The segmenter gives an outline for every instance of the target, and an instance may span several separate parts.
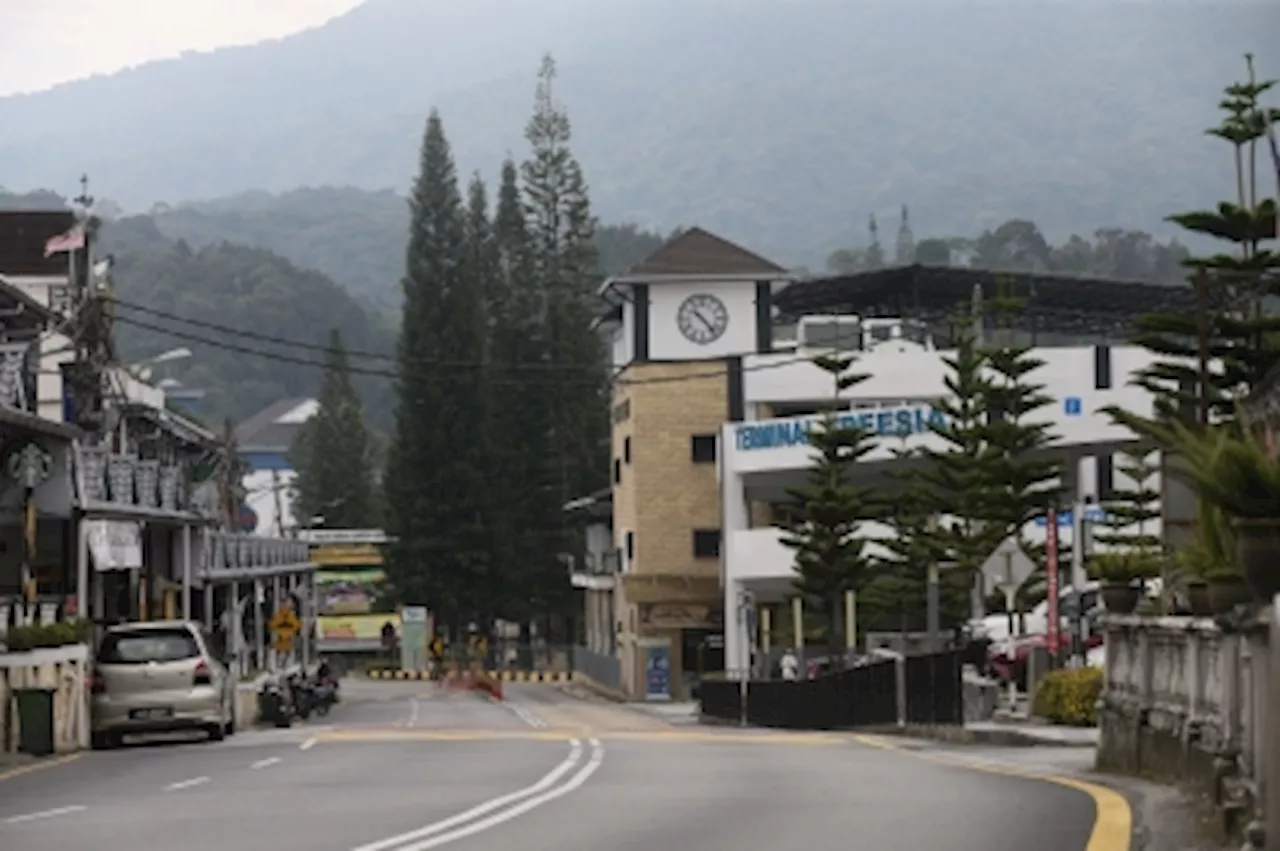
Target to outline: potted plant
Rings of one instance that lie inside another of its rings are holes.
[[[1170,425],[1173,447],[1181,457],[1173,472],[1188,482],[1203,502],[1230,519],[1238,573],[1257,598],[1269,601],[1280,591],[1280,461],[1272,457],[1259,437],[1240,421],[1195,431],[1176,421]],[[1221,570],[1214,576],[1224,588],[1236,573]]]
[[[1088,574],[1101,583],[1100,596],[1107,612],[1113,614],[1133,614],[1143,594],[1143,580],[1151,575],[1154,560],[1148,554],[1128,552],[1111,552],[1094,555],[1088,565]]]

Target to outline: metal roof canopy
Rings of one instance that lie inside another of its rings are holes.
[[[1134,318],[1151,313],[1186,313],[1195,308],[1195,294],[1191,287],[1036,273],[1002,272],[965,267],[929,266],[917,264],[848,275],[822,277],[796,282],[773,297],[781,320],[794,321],[805,315],[855,315],[867,317],[918,317],[934,323],[948,324],[958,311],[968,307],[975,286],[981,286],[985,300],[1009,297],[1022,299],[1026,306],[1019,312],[1020,322],[1043,331],[1079,331],[1097,333],[1130,329]]]

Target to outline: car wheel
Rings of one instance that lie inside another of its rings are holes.
[[[224,726],[220,723],[218,723],[207,727],[208,740],[212,742],[217,742],[222,741],[225,737]]]
[[[91,747],[95,750],[109,750],[119,747],[121,743],[119,735],[108,732],[99,732],[91,734]]]

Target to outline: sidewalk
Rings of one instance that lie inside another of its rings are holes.
[[[671,724],[698,724],[700,704],[696,702],[673,701],[655,702],[633,701],[626,704],[631,709],[655,716]]]

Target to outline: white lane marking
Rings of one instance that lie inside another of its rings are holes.
[[[82,811],[87,808],[82,805],[69,806],[14,816],[5,819],[5,823],[10,824],[15,824],[60,816]]]
[[[201,776],[173,783],[166,787],[167,791],[177,791],[201,785],[210,781],[209,776]]]
[[[531,727],[536,728],[546,728],[546,723],[544,720],[529,709],[521,704],[507,701],[495,701],[501,703],[506,706],[522,720]]]
[[[444,832],[498,809],[515,803],[543,792],[551,787],[580,762],[583,750],[581,742],[572,738],[568,757],[537,782],[514,792],[485,802],[462,813],[409,832],[360,846],[352,851],[386,851],[403,843],[421,840]]]
[[[415,698],[410,698],[410,713],[407,725],[410,728],[414,727],[419,717],[420,707],[419,701]]]
[[[400,846],[396,851],[426,851],[447,843],[470,836],[511,820],[537,807],[568,794],[583,785],[601,765],[604,752],[601,742],[591,738],[592,754],[586,764],[569,780],[543,793],[460,828],[422,841]]]
[[[313,747],[317,744],[317,738],[313,736],[302,742],[298,749],[304,751],[308,750]]]
[[[281,762],[280,757],[272,757],[259,760],[251,765],[251,770],[258,770]]]

